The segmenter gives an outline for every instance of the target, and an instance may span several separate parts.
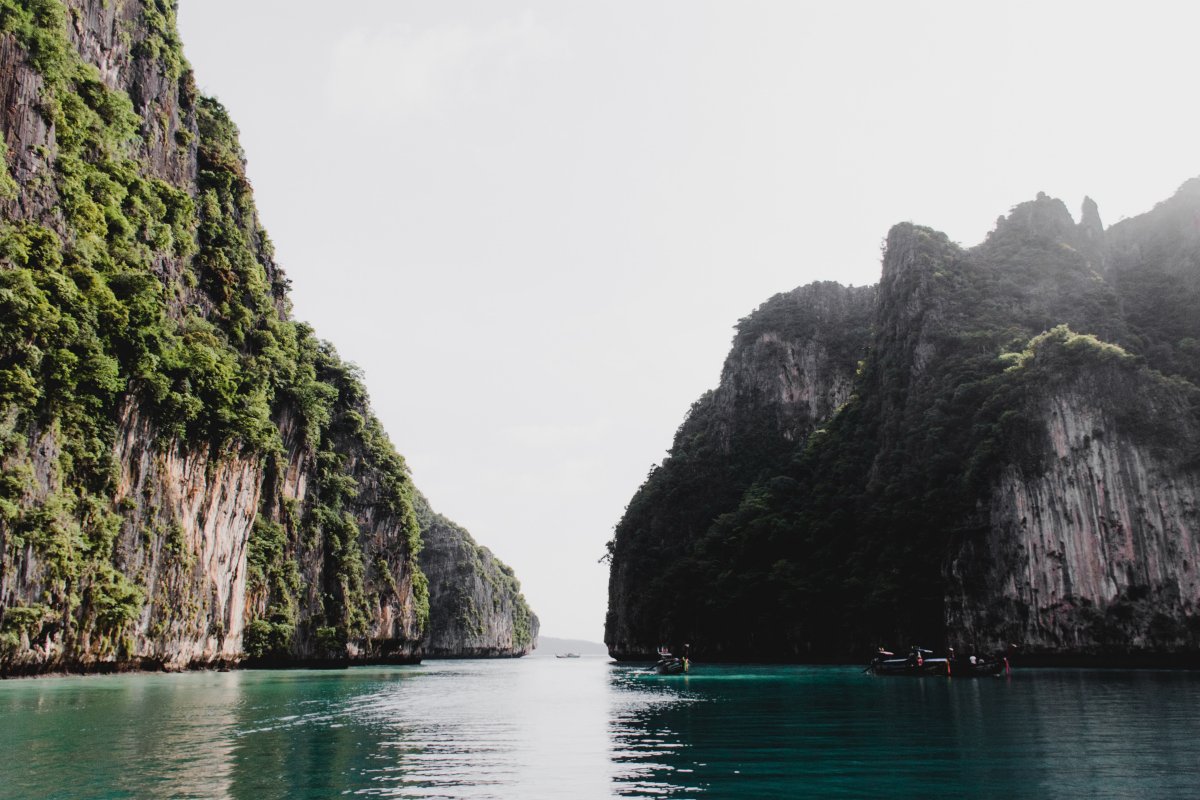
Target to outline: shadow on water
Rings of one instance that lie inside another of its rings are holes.
[[[869,795],[1069,798],[1196,797],[1200,783],[1200,763],[1193,746],[1200,724],[1194,712],[1200,699],[1200,676],[1195,673],[1028,670],[1006,678],[969,679],[874,677],[851,667],[700,667],[688,676],[670,678],[616,671],[611,678],[618,691],[659,694],[659,701],[614,710],[610,723],[614,761],[625,767],[616,782],[616,793],[627,796],[712,797],[857,797]]]

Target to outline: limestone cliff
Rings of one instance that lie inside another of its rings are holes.
[[[1020,367],[1035,374],[1018,409],[1033,420],[1039,444],[1034,471],[1009,463],[1000,472],[987,497],[987,529],[963,540],[950,551],[947,618],[951,638],[989,643],[1020,642],[1029,654],[1121,657],[1182,656],[1200,649],[1200,588],[1195,570],[1200,538],[1200,370],[1200,316],[1195,313],[1200,294],[1200,181],[1192,180],[1154,210],[1089,237],[1103,257],[1104,273],[1120,300],[1120,330],[1109,329],[1124,350],[1082,341],[1064,347],[1062,334],[1047,336],[1022,357]],[[1099,223],[1093,203],[1088,212]]]
[[[718,388],[695,403],[676,435],[670,457],[650,474],[630,505],[610,547],[610,600],[605,639],[614,655],[621,658],[649,657],[671,634],[656,610],[666,607],[674,614],[696,613],[684,604],[671,602],[695,588],[679,584],[678,561],[717,516],[734,510],[757,472],[781,462],[849,399],[859,361],[865,354],[875,294],[874,287],[848,288],[829,282],[810,285],[773,297],[739,323],[732,350],[725,363]]]
[[[528,607],[512,569],[497,559],[487,548],[479,546],[466,530],[432,510],[423,496],[418,494],[414,501],[424,543],[420,557],[420,567],[428,578],[431,612],[427,638],[423,645],[423,653],[429,658],[469,658],[526,655],[538,646],[539,620]]]
[[[1132,357],[1124,355],[1109,363],[1057,368],[1055,378],[1045,375],[1026,401],[1026,410],[1044,429],[1043,467],[1030,474],[1011,464],[1004,466],[987,499],[987,530],[965,538],[950,556],[947,619],[950,639],[991,649],[1016,641],[1030,654],[1127,655],[1195,650],[1200,632],[1200,583],[1195,566],[1200,555],[1200,424],[1195,414],[1196,392],[1137,366]],[[1034,358],[1054,358],[1044,344]]]
[[[787,355],[758,362],[741,335],[735,342],[719,389],[695,405],[669,456],[635,495],[613,539],[607,643],[616,657],[645,656],[658,644],[690,642],[698,658],[807,660],[859,656],[882,642],[922,641],[984,650],[1014,641],[1036,656],[1176,658],[1200,650],[1196,560],[1200,474],[1200,315],[1195,314],[1200,272],[1200,182],[1192,181],[1149,213],[1105,230],[1095,203],[1087,199],[1078,225],[1060,201],[1042,195],[1003,216],[984,244],[965,250],[931,229],[905,224],[891,230],[873,303],[855,326],[822,319],[824,346],[803,372],[841,375],[846,382],[821,409],[810,403],[814,392],[741,391],[742,403],[715,403],[738,387],[791,386],[798,369]],[[716,437],[712,457],[698,431],[756,430],[752,440]],[[802,308],[787,308],[771,321],[777,328],[806,317]],[[755,338],[760,348],[773,345],[770,333]]]
[[[428,585],[416,561],[422,540],[408,470],[372,413],[360,374],[289,314],[288,285],[257,217],[236,128],[217,102],[199,95],[180,46],[170,0],[0,0],[0,464],[0,673],[194,666],[243,661],[280,664],[416,659],[429,632]]]

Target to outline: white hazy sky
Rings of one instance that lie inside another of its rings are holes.
[[[1184,2],[801,2],[400,0],[181,0],[180,19],[186,50],[202,90],[224,101],[240,128],[260,211],[294,287],[295,311],[365,371],[375,408],[430,501],[514,567],[547,635],[601,638],[608,568],[596,562],[630,496],[667,448],[690,403],[717,382],[734,323],[771,295],[820,278],[862,285],[879,279],[879,243],[893,223],[909,220],[939,228],[966,245],[980,241],[1000,213],[1043,190],[1076,208],[1089,193],[1107,223],[1145,211],[1200,171],[1195,34],[1200,28],[1198,5]]]

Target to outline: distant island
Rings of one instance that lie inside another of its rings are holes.
[[[1086,199],[1078,223],[1061,201],[1040,194],[1001,217],[985,242],[967,250],[930,227],[897,224],[888,235],[880,284],[856,289],[822,282],[774,296],[740,323],[718,387],[699,399],[681,424],[668,458],[652,472],[630,502],[609,546],[611,569],[605,642],[618,659],[650,658],[658,645],[691,642],[696,661],[862,661],[876,646],[922,644],[984,653],[1016,644],[1027,662],[1197,664],[1200,657],[1200,179],[1194,179],[1148,213],[1104,228],[1096,203]]]
[[[568,653],[575,653],[581,655],[591,655],[608,656],[608,649],[603,643],[576,639],[568,639],[540,636],[537,649],[532,655],[537,656],[549,656],[562,655]]]

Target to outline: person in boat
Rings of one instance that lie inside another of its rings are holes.
[[[918,646],[913,644],[908,659],[909,663],[913,666],[920,667],[924,665],[923,650]]]

